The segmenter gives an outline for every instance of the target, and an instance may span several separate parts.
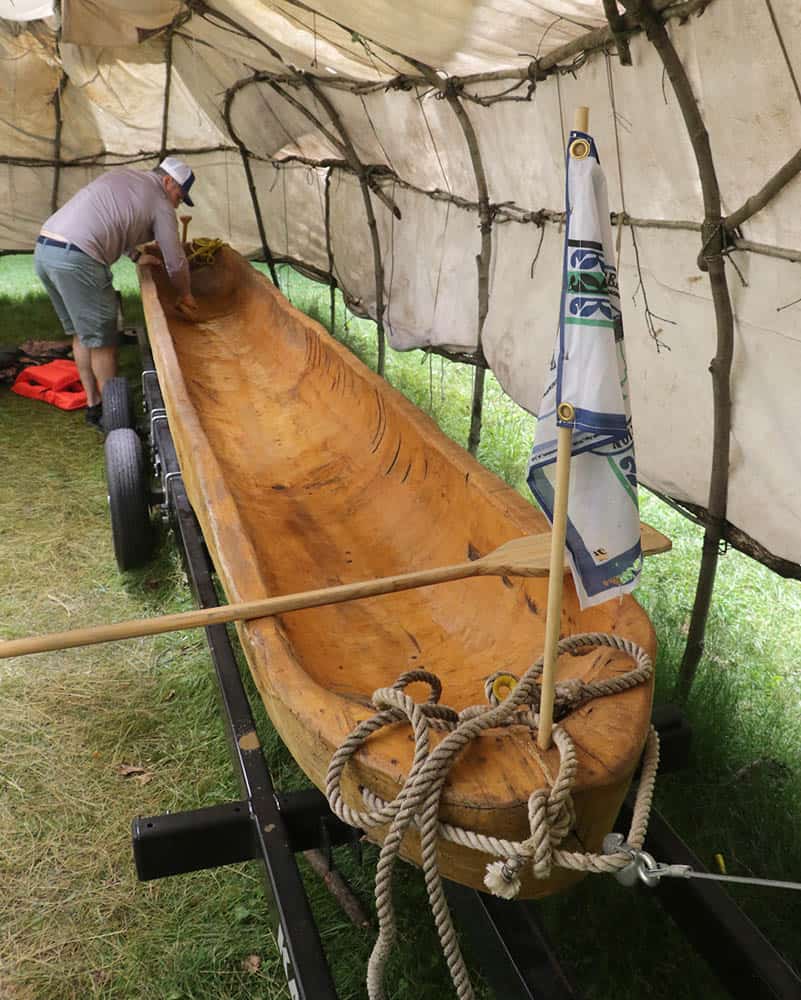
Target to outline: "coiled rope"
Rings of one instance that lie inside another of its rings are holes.
[[[210,264],[220,249],[226,245],[223,240],[208,238],[197,238],[192,241],[192,250],[187,256],[188,263],[199,266]]]
[[[541,656],[514,685],[509,674],[499,672],[486,679],[485,688],[490,704],[471,706],[458,713],[438,703],[442,686],[436,675],[422,669],[403,673],[391,687],[376,690],[371,700],[378,713],[360,723],[331,757],[325,789],[332,811],[347,824],[364,829],[389,824],[378,859],[375,888],[379,933],[368,964],[367,984],[370,1000],[384,1000],[383,972],[396,932],[391,877],[403,836],[412,825],[419,829],[423,874],[439,939],[459,1000],[473,1000],[474,994],[447,907],[438,866],[439,837],[503,859],[488,865],[484,883],[494,894],[513,899],[520,889],[519,871],[529,863],[536,878],[548,878],[553,866],[589,872],[615,873],[631,863],[629,852],[605,855],[558,850],[558,846],[572,827],[575,817],[570,793],[577,768],[576,752],[568,733],[557,724],[552,735],[560,754],[560,767],[551,788],[534,790],[527,805],[531,837],[519,843],[438,822],[440,798],[451,765],[464,747],[486,729],[517,724],[537,729],[540,689],[537,681],[544,665]],[[348,761],[374,732],[405,719],[413,729],[415,746],[411,768],[397,797],[388,803],[362,788],[366,810],[351,809],[341,797],[341,776]],[[593,633],[568,637],[558,643],[558,654],[604,645],[624,652],[636,662],[629,672],[587,684],[576,678],[556,685],[554,716],[557,721],[592,699],[628,690],[650,679],[653,669],[650,657],[639,645],[611,634]],[[643,767],[627,844],[639,850],[644,842],[658,763],[658,737],[652,728],[644,752]],[[432,690],[426,702],[418,704],[404,690],[413,682],[426,682]],[[429,733],[433,728],[447,734],[432,752],[429,747]],[[502,701],[496,693],[500,684],[512,688]]]

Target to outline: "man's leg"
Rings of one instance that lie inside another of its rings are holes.
[[[103,387],[107,381],[116,376],[118,349],[116,345],[100,347],[91,349],[91,369],[99,390],[98,402],[102,397]]]
[[[92,356],[95,352],[81,343],[77,335],[73,339],[73,354],[81,382],[87,396],[87,406],[91,407],[100,403],[102,390],[99,386],[93,369]]]

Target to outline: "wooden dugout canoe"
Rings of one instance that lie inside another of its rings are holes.
[[[193,272],[193,287],[200,306],[200,323],[189,323],[171,307],[174,295],[161,273],[141,268],[142,294],[150,340],[185,485],[229,601],[238,602],[464,561],[522,535],[548,532],[547,520],[533,507],[443,435],[434,423],[289,302],[238,254],[225,247],[211,264]],[[442,703],[456,709],[485,702],[483,679],[500,669],[520,676],[542,652],[548,579],[483,577],[239,624],[239,636],[267,712],[293,756],[312,781],[322,789],[332,753],[359,721],[373,714],[369,697],[409,669],[423,667],[439,676],[443,686]],[[578,750],[579,770],[574,792],[577,821],[563,848],[598,851],[616,816],[641,753],[650,720],[652,683],[585,705],[563,722]],[[526,727],[485,732],[457,761],[443,792],[441,821],[511,840],[526,839],[528,795],[559,770],[556,747],[543,755]],[[408,727],[398,725],[373,736],[344,774],[343,793],[350,806],[363,809],[360,784],[388,800],[397,795],[413,755]],[[641,644],[653,657],[656,642],[649,618],[631,596],[582,612],[567,575],[561,633],[612,632]],[[630,670],[633,662],[624,654],[608,649],[559,658],[556,677],[592,680]],[[490,856],[442,841],[439,865],[444,876],[480,889]],[[557,869],[545,883],[524,873],[521,896],[543,896],[573,883],[579,875]],[[402,853],[411,860],[419,859],[415,833],[405,837]]]

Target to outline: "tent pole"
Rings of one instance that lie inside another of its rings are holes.
[[[699,268],[708,273],[716,318],[717,336],[716,354],[710,365],[713,390],[713,447],[707,517],[701,563],[686,647],[679,671],[676,694],[680,701],[687,701],[704,648],[704,635],[713,592],[718,559],[724,537],[727,510],[731,422],[731,374],[734,346],[733,312],[725,269],[726,238],[718,182],[708,134],[685,70],[661,19],[654,11],[649,0],[623,0],[627,10],[639,17],[649,40],[655,47],[673,87],[683,116],[698,167],[705,210]]]
[[[383,320],[384,312],[384,271],[377,223],[371,197],[371,190],[397,218],[401,218],[400,209],[372,178],[367,168],[360,160],[342,119],[335,107],[317,84],[313,75],[295,70],[292,75],[298,84],[305,84],[316,101],[323,106],[331,122],[339,135],[339,140],[312,111],[277,84],[273,78],[273,74],[259,72],[247,80],[241,81],[236,88],[264,80],[268,82],[272,89],[303,114],[342,152],[347,162],[358,178],[363,199],[373,253],[376,297],[377,353],[377,373],[383,377],[385,370],[386,348]]]
[[[386,340],[383,320],[385,311],[384,294],[384,269],[377,223],[373,207],[367,169],[360,160],[340,115],[333,104],[317,85],[312,75],[305,72],[302,77],[313,96],[323,107],[340,136],[347,160],[355,170],[359,179],[373,252],[376,302],[377,348],[377,373],[384,377],[386,361]],[[400,210],[381,193],[381,200],[385,202],[396,217],[400,219]]]
[[[63,121],[63,114],[61,98],[69,80],[68,76],[62,70],[59,83],[54,93],[53,98],[55,117],[54,150],[54,173],[51,197],[51,214],[55,213],[58,208],[58,200],[60,184]],[[60,42],[60,30],[59,32],[59,44]]]
[[[623,19],[618,11],[616,0],[603,0],[604,9],[611,34],[616,46],[621,65],[628,66],[632,65],[629,43],[625,33]]]
[[[440,77],[427,65],[408,59],[443,96],[453,110],[464,136],[476,183],[481,237],[480,251],[476,258],[478,294],[477,352],[483,355],[482,335],[489,307],[490,268],[492,257],[492,233],[493,215],[487,179],[481,155],[478,139],[470,117],[451,81]],[[480,441],[483,410],[483,398],[486,370],[477,368],[471,412],[471,422],[467,448],[472,455],[476,454]]]
[[[239,149],[259,233],[264,259],[268,265],[273,283],[280,291],[280,285],[273,257],[268,243],[257,192],[250,164],[249,153],[244,143],[240,138],[233,126],[231,118],[231,110],[234,97],[242,87],[241,81],[226,91],[223,109],[223,118],[230,136]]]
[[[269,268],[272,280],[280,292],[280,284],[271,250],[267,241],[266,232],[250,163],[250,158],[244,144],[240,144],[240,152],[259,233],[264,258]]]
[[[175,26],[175,19],[167,29],[165,40],[165,81],[162,117],[161,142],[159,156],[159,161],[163,160],[166,156],[168,132],[168,127],[171,87],[173,52],[173,41]]]
[[[329,321],[330,331],[333,337],[335,331],[336,311],[336,280],[334,272],[334,263],[330,221],[330,184],[333,171],[333,167],[329,166],[326,171],[326,176],[324,188],[325,228],[326,247],[329,276],[329,289],[330,317]]]
[[[484,391],[486,375],[486,368],[476,364],[471,411],[471,418],[467,449],[470,454],[476,455],[480,442],[483,413]]]

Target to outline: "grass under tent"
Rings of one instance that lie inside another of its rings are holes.
[[[256,862],[142,885],[136,881],[130,849],[130,821],[137,815],[192,809],[238,797],[203,633],[186,632],[0,662],[0,996],[6,1000],[256,998],[275,1000],[289,996],[276,953],[260,865]],[[688,708],[695,735],[692,768],[657,780],[656,806],[708,865],[721,852],[731,873],[801,880],[801,843],[795,832],[801,799],[801,750],[799,745],[801,588],[731,550],[721,561],[704,657]],[[172,541],[164,537],[156,559],[142,570],[119,575],[111,549],[100,436],[84,425],[82,412],[64,413],[0,389],[0,639],[187,609],[192,603]],[[542,917],[588,1000],[724,998],[706,968],[645,891],[626,890],[608,877],[590,876],[574,890],[539,904]],[[658,634],[657,699],[669,701],[683,647],[700,556],[699,529],[643,490],[643,518],[673,538],[673,552],[648,560],[638,597],[649,611]],[[425,896],[418,871],[398,866],[399,944],[387,981],[392,1000],[452,995],[430,921],[421,917]],[[460,443],[466,441],[473,370],[416,351],[401,355],[387,350],[387,377]],[[56,338],[57,322],[27,255],[0,257],[0,342]],[[353,929],[315,875],[303,870],[341,1000],[363,999],[366,962],[374,935]],[[480,460],[521,491],[534,423],[488,378]],[[791,963],[801,965],[801,896],[787,891],[733,887],[731,893]],[[298,787],[306,782],[272,730],[243,668],[278,788]],[[282,267],[282,287],[296,305],[325,324],[329,316],[328,290]],[[346,315],[340,299],[336,335],[374,368],[375,326]],[[363,868],[342,848],[337,859],[369,912],[376,850],[367,846]],[[143,322],[134,269],[126,261],[114,268],[129,325]],[[137,349],[122,350],[123,373],[138,384]]]

